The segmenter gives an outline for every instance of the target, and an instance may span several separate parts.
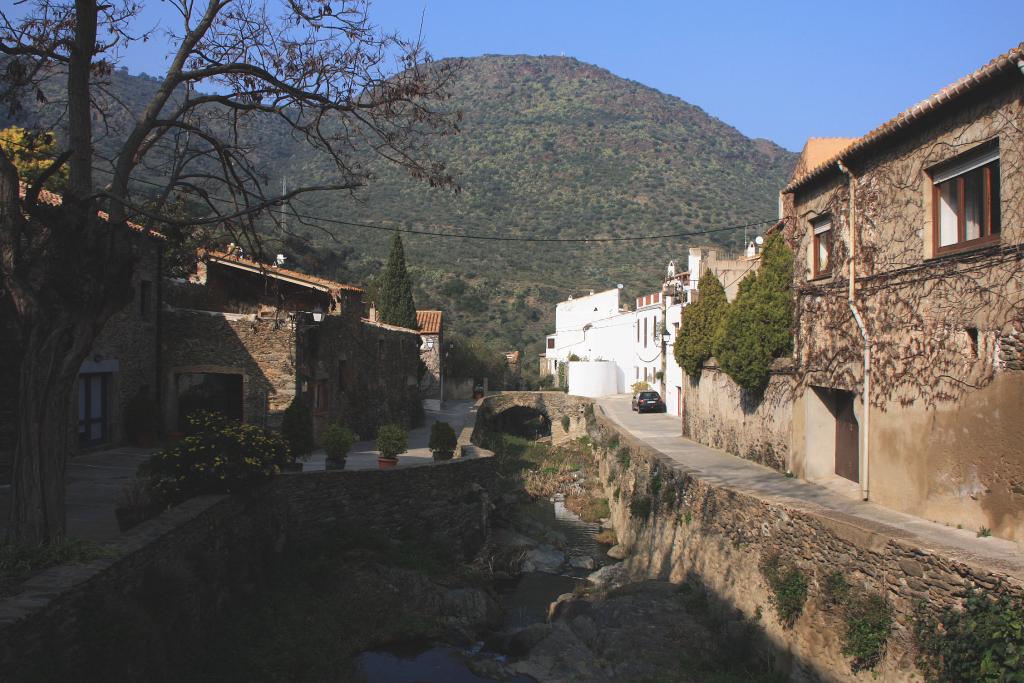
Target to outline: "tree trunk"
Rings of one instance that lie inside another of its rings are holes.
[[[76,0],[75,39],[69,54],[68,72],[68,145],[71,150],[68,190],[69,195],[80,202],[93,192],[92,173],[93,158],[91,129],[92,105],[90,93],[90,83],[93,53],[96,45],[97,31],[97,0]]]
[[[65,535],[65,469],[67,457],[74,446],[71,437],[73,413],[72,393],[75,387],[76,374],[68,371],[76,363],[69,356],[77,355],[71,347],[79,346],[71,341],[71,324],[49,320],[45,325],[35,325],[26,337],[19,376],[17,435],[12,474],[12,496],[8,541],[30,544],[60,541]]]

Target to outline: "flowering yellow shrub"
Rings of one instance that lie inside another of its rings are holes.
[[[198,411],[187,416],[188,435],[175,445],[159,452],[140,467],[140,474],[148,479],[150,488],[156,498],[165,504],[173,505],[200,494],[232,492],[278,473],[282,465],[291,458],[286,441],[278,434],[267,431],[257,426],[241,423],[210,411]]]

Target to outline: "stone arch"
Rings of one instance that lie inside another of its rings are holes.
[[[553,443],[559,443],[586,434],[585,410],[587,405],[593,405],[593,400],[581,397],[571,396],[561,392],[504,392],[496,395],[485,397],[478,410],[473,439],[478,444],[489,432],[504,431],[508,423],[518,416],[539,415],[544,417],[548,432],[542,436],[550,436]],[[564,417],[568,417],[568,431],[564,426]]]

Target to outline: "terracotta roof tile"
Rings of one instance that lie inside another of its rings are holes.
[[[264,264],[220,251],[201,252],[200,257],[210,261],[236,267],[253,272],[258,272],[266,276],[278,279],[293,281],[301,285],[303,284],[335,293],[342,291],[363,292],[361,288],[352,285],[344,284],[292,270],[281,268],[271,264]]]
[[[62,197],[55,193],[45,189],[41,189],[38,196],[40,202],[55,207],[62,206]],[[161,240],[167,240],[166,236],[156,230],[148,229],[134,222],[126,221],[125,225],[132,230]],[[105,221],[109,221],[109,213],[102,211],[97,212],[98,217]],[[26,193],[27,188],[24,184],[20,184],[19,191],[20,198],[24,198]]]
[[[417,310],[416,314],[419,331],[423,334],[440,334],[442,327],[442,311],[436,310]]]
[[[984,84],[1005,71],[1021,68],[1019,63],[1024,59],[1024,41],[1004,54],[997,57],[979,69],[969,74],[879,126],[821,163],[811,168],[790,182],[781,192],[787,193],[794,191],[813,179],[823,174],[838,162],[884,139],[893,133],[913,123],[923,116],[951,102]]]

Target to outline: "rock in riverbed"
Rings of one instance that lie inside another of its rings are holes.
[[[565,564],[566,558],[565,553],[549,545],[543,544],[529,551],[526,555],[521,566],[523,572],[539,571],[542,572],[555,573]]]
[[[608,557],[617,560],[624,560],[628,555],[628,551],[625,546],[619,544],[610,548],[607,552]]]

